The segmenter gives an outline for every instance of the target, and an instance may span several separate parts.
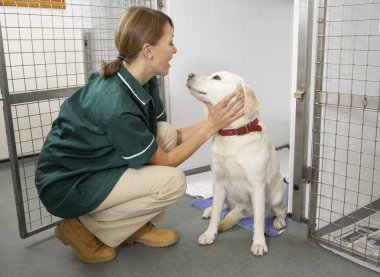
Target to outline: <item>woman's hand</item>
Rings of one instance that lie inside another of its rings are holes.
[[[214,133],[224,128],[237,119],[244,115],[243,107],[244,105],[244,97],[242,94],[238,94],[234,92],[227,96],[221,101],[217,105],[213,106],[209,101],[203,101],[206,105],[208,109],[208,118],[206,123],[211,132]]]

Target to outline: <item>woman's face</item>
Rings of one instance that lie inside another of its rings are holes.
[[[169,62],[173,57],[173,56],[177,51],[176,47],[174,46],[173,39],[174,36],[172,26],[168,23],[166,23],[163,35],[157,43],[152,47],[153,55],[153,63],[155,74],[158,75],[164,76],[168,74],[170,66]]]

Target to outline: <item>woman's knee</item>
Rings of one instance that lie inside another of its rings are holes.
[[[160,187],[155,189],[157,190],[151,194],[156,198],[163,199],[175,198],[178,198],[183,195],[186,191],[187,186],[186,177],[184,173],[180,170],[176,168],[171,168],[170,173],[167,177],[167,181]]]
[[[176,173],[175,174],[175,179],[176,179],[175,183],[177,186],[177,190],[182,193],[180,194],[183,195],[185,193],[187,186],[186,176],[185,176],[184,172],[176,168],[175,169]]]

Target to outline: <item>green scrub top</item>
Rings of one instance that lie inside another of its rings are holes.
[[[103,80],[98,73],[93,73],[87,83],[62,103],[58,118],[53,122],[51,130],[47,136],[39,157],[35,177],[35,181],[40,199],[50,213],[63,218],[71,218],[87,214],[100,205],[111,191],[123,173],[129,168],[137,168],[147,163],[156,151],[158,146],[156,140],[158,121],[166,121],[167,116],[160,98],[156,76],[142,86],[138,82],[127,70],[124,66],[120,66],[119,72],[114,76]]]

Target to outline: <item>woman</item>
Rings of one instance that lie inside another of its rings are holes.
[[[214,107],[207,103],[209,114],[208,119],[178,131],[166,122],[166,114],[159,96],[156,75],[168,75],[169,62],[177,51],[173,43],[173,24],[170,18],[162,12],[143,7],[131,7],[121,17],[115,31],[115,43],[119,54],[115,60],[102,63],[100,73],[93,74],[85,86],[76,92],[64,102],[40,153],[36,173],[36,184],[41,200],[49,212],[64,219],[55,229],[56,236],[65,244],[71,246],[82,261],[88,263],[96,263],[110,261],[116,257],[115,247],[123,243],[139,242],[152,247],[167,247],[177,242],[177,235],[171,230],[157,230],[151,222],[161,216],[167,206],[173,203],[185,193],[186,181],[184,174],[176,167],[188,158],[216,132],[241,116],[242,99],[232,102],[233,94],[225,98],[222,103]]]

